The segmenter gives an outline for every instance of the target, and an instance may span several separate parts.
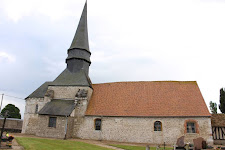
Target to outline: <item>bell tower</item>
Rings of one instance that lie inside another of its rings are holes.
[[[68,57],[66,58],[67,68],[71,73],[75,73],[83,69],[87,76],[89,73],[89,67],[91,63],[90,58],[91,53],[89,50],[88,34],[87,23],[87,1],[83,9],[82,15],[80,19],[79,24],[77,28],[76,32],[71,45],[67,53],[68,53]]]

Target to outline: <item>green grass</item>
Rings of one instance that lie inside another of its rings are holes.
[[[94,145],[85,143],[84,142],[72,141],[65,140],[47,139],[36,138],[20,137],[16,137],[16,139],[18,143],[19,144],[25,148],[25,150],[110,150],[110,149]]]
[[[116,147],[121,148],[127,150],[146,150],[146,147],[142,146],[137,146],[123,145],[118,145],[112,144],[110,145]],[[166,150],[171,150],[174,148],[170,147],[165,147]],[[156,150],[156,147],[150,147],[150,150]],[[163,146],[162,148],[161,146],[160,150],[164,150]]]

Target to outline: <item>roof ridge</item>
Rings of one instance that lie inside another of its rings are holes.
[[[108,84],[124,83],[141,83],[146,82],[144,83],[155,82],[178,82],[176,83],[181,82],[186,82],[191,83],[192,82],[197,83],[197,81],[183,81],[169,80],[164,80],[160,81],[124,81],[114,82],[100,83],[94,83],[93,85]]]

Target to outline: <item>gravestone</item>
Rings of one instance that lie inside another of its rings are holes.
[[[202,149],[206,149],[207,148],[207,144],[205,140],[203,140],[202,143]]]
[[[184,136],[183,136],[179,138],[178,137],[176,145],[179,147],[184,147],[185,145],[184,140]]]
[[[202,144],[204,140],[202,137],[200,137],[196,139],[193,139],[194,144],[194,148],[195,150],[199,150],[202,149],[203,145]]]
[[[183,136],[177,139],[177,141],[176,146],[177,144],[176,150],[184,150],[185,148],[184,147],[185,145],[184,140],[184,136]]]

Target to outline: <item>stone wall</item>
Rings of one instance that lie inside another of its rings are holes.
[[[49,127],[49,118],[50,116],[46,115],[39,115],[38,120],[38,128],[36,134],[37,136],[46,137],[54,138],[58,138],[62,139],[65,138],[66,130],[67,127],[67,137],[71,136],[70,133],[71,135],[70,131],[68,131],[71,127],[71,123],[73,123],[72,118],[68,117],[66,117],[52,116],[50,117],[57,117],[56,122],[56,127]]]
[[[75,99],[75,96],[79,89],[84,89],[88,91],[88,95],[87,98],[84,98],[78,101],[77,104],[76,108],[71,114],[72,117],[68,117],[68,124],[67,129],[68,131],[67,138],[73,137],[74,136],[73,131],[74,133],[74,123],[76,124],[76,128],[78,128],[82,122],[80,118],[83,118],[90,98],[92,93],[92,89],[88,87],[63,86],[49,86],[44,98],[30,98],[26,99],[26,103],[24,117],[24,121],[23,126],[22,133],[31,134],[35,134],[39,136],[48,137],[64,138],[65,134],[65,117],[57,117],[57,127],[55,128],[49,128],[48,126],[48,122],[49,116],[44,116],[38,115],[35,111],[37,103],[38,105],[38,111],[41,110],[46,103],[51,101],[51,99]],[[52,136],[48,135],[52,133],[54,133]],[[74,121],[77,120],[79,121]]]
[[[21,119],[7,118],[5,124],[5,128],[4,126],[5,131],[14,132],[21,132],[22,128],[23,120]],[[4,118],[0,118],[0,129],[2,128],[4,120]]]
[[[75,99],[75,96],[79,89],[83,89],[88,90],[88,99],[90,99],[92,93],[92,89],[89,87],[85,87],[69,86],[49,86],[48,88],[49,90],[53,90],[54,91],[54,95],[53,99]]]
[[[61,99],[59,98],[68,99],[75,99],[75,96],[79,89],[84,89],[88,91],[88,94],[86,98],[76,98],[77,101],[78,99],[76,106],[75,105],[75,109],[71,114],[72,118],[73,116],[73,121],[71,120],[69,120],[73,122],[74,123],[69,123],[74,126],[68,126],[69,133],[67,136],[68,138],[72,137],[76,137],[77,133],[80,128],[80,127],[83,122],[85,113],[91,96],[93,91],[90,87],[84,87],[66,86],[49,86],[48,90],[53,90],[54,92],[54,99]]]
[[[74,117],[68,117],[67,131],[66,138],[72,138],[73,134],[74,121]]]
[[[134,117],[102,117],[102,130],[97,132],[94,128],[94,120],[101,117],[86,116],[78,132],[77,133],[77,137],[84,139],[105,140],[124,142],[146,143],[155,144],[163,144],[164,141],[167,144],[175,144],[178,137],[185,136],[185,142],[189,142],[193,143],[193,138],[202,137],[210,144],[212,144],[211,122],[210,118],[205,117],[187,118],[144,118],[138,117],[140,118]],[[185,133],[185,120],[196,120],[197,124],[199,133]],[[154,122],[159,120],[162,124],[162,131],[154,131]]]
[[[26,98],[26,103],[25,107],[24,118],[22,130],[22,133],[31,134],[35,134],[37,129],[38,118],[38,114],[35,112],[37,103],[38,105],[38,111],[43,108],[43,107],[46,103],[50,101],[48,98],[28,98],[27,100]]]

